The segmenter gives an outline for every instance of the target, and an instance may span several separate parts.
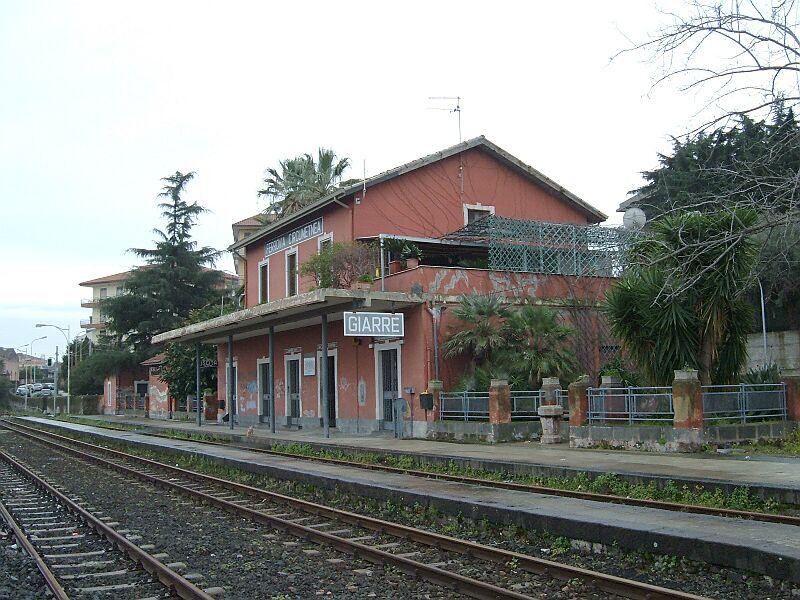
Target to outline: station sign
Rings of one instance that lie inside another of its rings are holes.
[[[344,335],[358,337],[404,337],[404,313],[354,312],[344,312]]]
[[[265,243],[265,257],[306,240],[323,234],[323,219],[321,217],[303,226],[268,241]]]

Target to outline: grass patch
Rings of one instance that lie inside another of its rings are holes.
[[[800,456],[800,427],[791,432],[785,439],[763,440],[759,440],[755,442],[745,442],[732,445],[732,448],[751,454],[783,455],[790,456]]]
[[[632,483],[613,473],[609,473],[593,476],[580,472],[573,476],[543,476],[531,474],[473,468],[453,462],[441,463],[426,462],[414,456],[404,455],[346,451],[337,449],[318,449],[305,443],[272,443],[271,450],[314,459],[335,459],[370,465],[380,465],[435,474],[452,475],[494,481],[505,481],[527,485],[611,495],[627,498],[662,501],[755,512],[784,513],[789,508],[773,499],[764,499],[757,496],[747,487],[738,487],[729,493],[719,488],[711,490],[698,486],[681,485],[669,480],[659,485],[654,481],[644,484]],[[231,443],[230,439],[209,434],[173,429],[166,429],[158,434],[168,438],[202,442]],[[56,419],[115,430],[142,431],[144,427],[69,416]],[[800,431],[795,431],[796,443],[800,447]]]

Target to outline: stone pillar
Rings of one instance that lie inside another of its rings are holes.
[[[542,405],[555,405],[559,404],[558,397],[558,392],[561,388],[560,380],[556,377],[549,377],[544,379],[543,377],[541,389],[542,393],[541,402]]]
[[[582,426],[588,423],[589,402],[588,401],[588,390],[592,383],[589,375],[584,375],[568,386],[569,412],[569,425]]]
[[[787,415],[788,420],[793,421],[800,421],[800,369],[783,369],[781,372],[781,381],[785,384]]]
[[[489,391],[489,421],[493,424],[503,424],[511,422],[511,407],[510,388],[506,379],[492,379]]]
[[[431,412],[432,421],[438,421],[440,418],[441,404],[440,397],[443,387],[442,381],[438,380],[430,380],[428,383],[428,390],[433,396],[433,409]]]
[[[704,416],[701,385],[696,370],[676,370],[672,388],[674,413],[674,427],[684,429],[702,429]]]

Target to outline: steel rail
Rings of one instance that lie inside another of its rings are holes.
[[[214,600],[213,596],[208,594],[185,578],[168,567],[73,501],[21,463],[0,449],[0,457],[29,478],[38,487],[46,492],[79,517],[92,529],[104,537],[135,562],[140,565],[149,573],[155,577],[166,587],[172,590],[181,598],[185,600]]]
[[[452,573],[374,548],[248,508],[165,479],[160,478],[53,441],[60,440],[125,460],[129,460],[188,479],[220,486],[263,500],[267,500],[294,507],[303,511],[439,549],[503,564],[513,561],[524,570],[537,574],[567,580],[577,578],[610,593],[638,600],[709,600],[702,596],[640,582],[431,532],[307,501],[220,478],[195,472],[39,429],[3,422],[4,426],[22,435],[89,461],[193,496],[219,507],[305,538],[329,544],[344,551],[374,562],[387,562],[412,575],[455,588],[460,592],[476,598],[530,598],[524,595]]]
[[[14,518],[0,500],[0,515],[6,521],[14,536],[27,554],[33,559],[47,586],[56,600],[69,600],[69,596],[59,582],[57,578],[47,565],[42,557],[38,552]]]
[[[328,457],[320,457],[216,441],[205,440],[195,442],[200,443],[244,450],[270,455],[318,462],[397,474],[402,474],[431,479],[437,479],[473,485],[586,500],[687,513],[708,515],[800,526],[800,517],[796,516],[699,505],[657,500],[635,498],[616,495],[557,488],[463,476],[353,461]],[[159,433],[134,431],[134,433],[165,439],[184,441],[194,441]],[[112,430],[129,431],[125,429],[107,427]]]

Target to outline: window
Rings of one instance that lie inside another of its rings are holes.
[[[269,301],[269,263],[267,258],[266,260],[258,264],[259,274],[258,286],[259,284],[258,293],[259,303],[263,303]]]
[[[318,245],[318,249],[321,254],[325,249],[332,247],[333,242],[333,233],[329,233],[324,235],[319,238]]]
[[[297,295],[298,291],[298,278],[297,249],[295,248],[286,252],[286,297]]]
[[[100,288],[99,291],[99,298],[102,299],[106,299],[108,295],[108,289],[106,288]]]
[[[464,216],[464,222],[466,226],[476,221],[495,214],[495,207],[478,204],[475,205],[463,204]]]

